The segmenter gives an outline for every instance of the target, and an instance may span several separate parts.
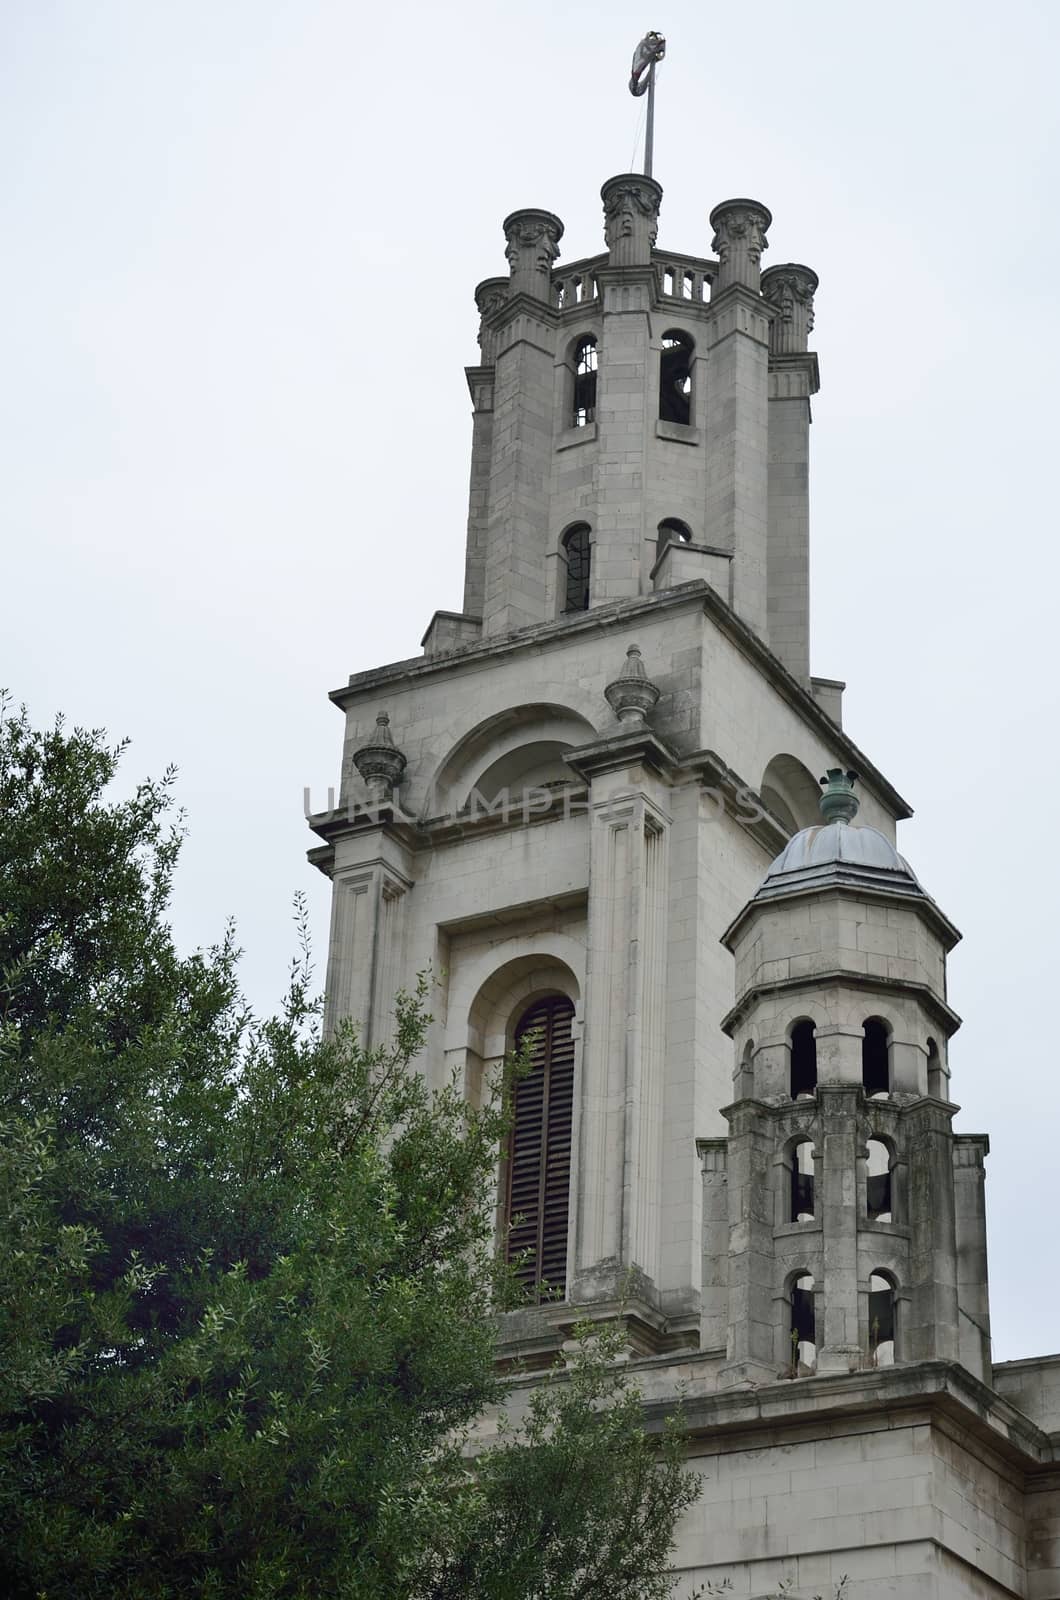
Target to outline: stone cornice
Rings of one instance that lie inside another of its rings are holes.
[[[762,983],[751,984],[721,1021],[720,1026],[725,1033],[732,1037],[749,1008],[761,996],[818,989],[835,984],[877,992],[883,990],[915,996],[949,1037],[961,1026],[961,1017],[925,985],[917,982],[862,973],[838,967],[831,967],[813,973]]]
[[[465,366],[465,374],[471,399],[476,410],[492,410],[493,388],[495,380],[495,365]]]
[[[820,1428],[823,1437],[834,1420],[871,1415],[877,1428],[882,1417],[899,1427],[905,1414],[925,1411],[948,1427],[957,1427],[970,1434],[1011,1469],[1028,1472],[1055,1469],[1058,1457],[1053,1441],[1025,1415],[956,1362],[925,1361],[856,1372],[785,1380],[753,1387],[743,1386],[700,1396],[685,1395],[681,1402],[681,1424],[688,1436],[770,1434],[778,1443],[789,1429],[805,1437],[807,1426]],[[661,1433],[679,1402],[676,1398],[645,1403],[645,1422],[650,1432]]]
[[[816,901],[835,894],[843,899],[913,909],[929,924],[948,954],[960,942],[961,933],[927,894],[870,880],[866,872],[858,873],[857,868],[844,871],[843,863],[837,863],[835,875],[811,880],[790,889],[761,890],[741,910],[721,935],[721,941],[731,952],[735,941],[747,921],[760,914],[765,915],[781,907],[807,900]]]
[[[588,782],[595,776],[626,769],[634,765],[647,765],[664,774],[675,772],[680,763],[667,744],[645,725],[634,730],[618,729],[610,735],[566,753],[564,759],[574,772]]]
[[[413,818],[398,806],[352,801],[346,806],[308,816],[310,829],[326,842],[326,848],[317,847],[307,852],[310,862],[329,876],[336,844],[342,840],[363,837],[379,830],[393,837],[413,853],[438,847],[473,835],[480,836],[584,816],[589,808],[587,790],[573,783],[568,786],[557,785],[546,805],[517,799],[490,809],[473,806],[459,812],[432,818]],[[544,786],[528,791],[531,796],[545,796]]]
[[[824,711],[803,686],[709,584],[700,578],[670,590],[614,602],[550,622],[535,624],[513,633],[483,640],[431,658],[415,657],[352,675],[346,685],[331,691],[329,698],[343,711],[363,696],[376,695],[382,687],[421,680],[433,674],[535,651],[556,639],[612,630],[663,611],[702,608],[737,648],[760,669],[775,690],[845,763],[859,773],[863,786],[874,792],[897,819],[912,817],[912,808],[864,753]]]
[[[771,354],[768,362],[769,386],[769,399],[808,398],[820,390],[820,373],[817,353],[810,351],[786,354]]]

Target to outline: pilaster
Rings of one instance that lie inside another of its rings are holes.
[[[708,387],[706,426],[706,493],[704,543],[733,550],[733,605],[738,614],[765,640],[767,633],[768,437],[768,375],[769,329],[773,313],[759,292],[760,262],[771,217],[767,209],[754,201],[727,201],[710,213],[719,267],[707,321]]]
[[[813,326],[813,295],[819,281],[811,269],[793,263],[768,269],[761,277],[762,294],[775,313],[770,330],[768,428],[768,506],[767,595],[768,634],[770,646],[793,674],[806,684],[809,680],[809,460],[810,398],[819,388],[817,357],[808,351],[808,338]]]
[[[481,618],[484,601],[486,556],[489,524],[489,499],[491,475],[495,368],[497,337],[496,316],[503,306],[508,294],[508,280],[497,277],[485,280],[476,287],[475,298],[480,314],[480,366],[465,369],[473,407],[473,417],[463,612]]]
[[[497,310],[487,316],[495,363],[488,516],[482,613],[485,635],[505,634],[545,619],[545,570],[550,541],[550,479],[554,425],[553,386],[556,314],[552,306],[551,269],[558,255],[564,225],[552,213],[531,209],[510,214],[504,224],[510,273],[508,293]]]
[[[602,332],[597,398],[597,489],[590,605],[636,596],[642,589],[641,565],[646,533],[645,478],[649,445],[649,365],[652,359],[650,313],[655,292],[655,272],[649,265],[602,269],[599,276],[603,307]]]
[[[666,785],[653,766],[637,760],[635,748],[643,736],[620,736],[578,753],[578,770],[589,778],[589,894],[581,1137],[576,1202],[574,1300],[611,1295],[624,1273],[635,1268],[654,1286],[659,1274],[661,1125],[664,1089],[668,863],[670,818],[665,806]]]
[[[858,1287],[858,1207],[857,1160],[859,1148],[858,1109],[860,1091],[856,1088],[822,1086],[818,1088],[821,1128],[818,1144],[820,1158],[817,1168],[817,1202],[822,1220],[823,1250],[823,1295],[818,1298],[823,1307],[823,1327],[818,1329],[818,1372],[846,1372],[861,1364]]]

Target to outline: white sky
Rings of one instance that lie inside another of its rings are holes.
[[[460,609],[470,423],[462,366],[476,359],[474,283],[505,270],[500,220],[516,206],[544,205],[565,219],[564,260],[602,249],[599,184],[630,165],[639,107],[624,88],[633,45],[649,26],[670,39],[660,81],[655,170],[665,188],[660,244],[709,254],[711,205],[749,194],[773,209],[769,261],[804,260],[821,275],[815,336],[824,379],[812,432],[814,672],[847,679],[846,727],[918,810],[900,845],[966,938],[951,962],[951,1000],[966,1020],[951,1053],[960,1128],[992,1133],[988,1185],[996,1359],[1056,1350],[1060,1320],[1057,974],[1056,594],[1057,165],[1059,5],[1020,0],[862,7],[830,0],[645,10],[642,3],[356,7],[333,0],[7,0],[0,8],[0,295],[0,525],[4,530],[2,680],[42,723],[55,712],[133,739],[129,779],[176,762],[191,831],[177,890],[176,928],[184,946],[211,942],[234,914],[245,950],[245,986],[261,1010],[276,1004],[292,949],[291,894],[310,893],[319,967],[326,951],[327,883],[304,865],[303,785],[318,809],[338,773],[342,720],[325,696],[351,672],[412,654],[434,609]]]

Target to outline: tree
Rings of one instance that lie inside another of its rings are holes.
[[[123,800],[107,798],[123,752],[97,731],[37,730],[5,709],[0,719],[0,1427],[0,1587],[15,1600],[167,1600],[190,1596],[260,1600],[447,1600],[451,1597],[652,1600],[670,1592],[667,1562],[676,1518],[697,1492],[680,1467],[680,1438],[648,1439],[636,1390],[624,1383],[612,1335],[582,1339],[570,1371],[535,1387],[528,1415],[475,1454],[472,1425],[507,1392],[492,1362],[496,1311],[513,1288],[496,1262],[488,1196],[506,1116],[503,1093],[480,1110],[466,1106],[452,1088],[433,1093],[415,1063],[425,1043],[427,986],[397,1000],[393,1041],[368,1051],[350,1030],[322,1042],[304,942],[279,1016],[256,1022],[239,995],[234,938],[188,958],[177,952],[166,919],[182,827],[172,815],[172,773]]]

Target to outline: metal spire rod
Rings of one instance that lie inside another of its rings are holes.
[[[665,38],[657,32],[651,31],[640,41],[634,54],[629,88],[631,93],[638,97],[646,92],[648,97],[645,142],[645,176],[652,177],[654,144],[654,116],[656,64],[665,56],[666,44]]]

